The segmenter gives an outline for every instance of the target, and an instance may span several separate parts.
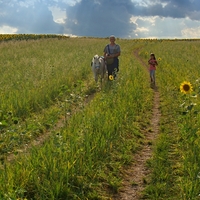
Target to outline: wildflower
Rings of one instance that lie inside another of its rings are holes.
[[[109,75],[109,80],[113,81],[112,80],[114,79],[113,75]]]
[[[191,93],[193,90],[192,86],[190,82],[184,81],[180,86],[180,91],[185,94]]]
[[[158,60],[159,61],[163,60],[159,57]]]

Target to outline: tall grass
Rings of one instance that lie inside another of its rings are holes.
[[[199,136],[198,132],[199,122],[199,90],[196,81],[200,75],[198,54],[200,50],[200,45],[199,41],[194,42],[188,41],[159,41],[155,42],[149,42],[144,49],[140,52],[142,57],[145,58],[145,52],[154,52],[157,58],[160,58],[158,69],[156,73],[157,79],[157,83],[159,88],[161,103],[161,108],[162,116],[160,124],[160,132],[154,154],[154,158],[151,162],[152,172],[152,181],[147,190],[146,195],[147,199],[199,199],[200,186],[199,181],[200,162],[198,153],[199,151]],[[180,85],[184,81],[189,81],[194,87],[194,93],[186,95],[181,94],[179,89]],[[194,102],[198,104],[196,106],[192,106]],[[197,93],[197,98],[192,97]]]
[[[28,156],[22,156],[13,163],[4,162],[0,174],[0,197],[3,199],[15,199],[19,198],[36,199],[109,199],[113,192],[117,192],[121,184],[120,171],[124,164],[129,164],[133,158],[132,155],[142,143],[143,135],[140,130],[141,126],[148,125],[153,92],[149,87],[147,71],[133,57],[133,49],[141,44],[132,44],[128,41],[124,40],[119,40],[122,50],[120,62],[120,70],[117,80],[105,82],[100,93],[96,93],[95,97],[88,106],[77,112],[68,119],[65,127],[58,132],[51,135],[48,141],[41,147],[34,148]],[[84,42],[80,39],[78,43],[85,52],[85,56],[82,60],[78,58],[78,52],[76,55],[77,69],[70,69],[70,76],[66,80],[71,79],[70,84],[79,78],[84,81],[93,78],[88,65],[88,61],[85,57],[90,57],[104,49],[99,47],[98,50],[93,50],[93,45],[96,47],[98,43],[104,46],[102,42],[106,43],[106,40],[89,40]],[[80,73],[85,62],[89,69],[82,72],[87,71],[87,77],[82,77]],[[49,84],[60,86],[61,83],[56,83],[52,81]]]
[[[78,80],[86,80],[90,74],[90,61],[93,55],[92,54],[95,50],[92,40],[87,41],[80,39],[79,40],[73,39],[60,40],[54,39],[46,39],[44,40],[35,40],[15,42],[1,43],[0,47],[2,52],[0,64],[2,66],[0,70],[1,76],[1,109],[5,114],[7,111],[11,111],[18,116],[26,116],[31,112],[40,110],[49,106],[58,95],[63,92],[62,89],[69,87]],[[87,43],[88,47],[83,46]]]
[[[43,133],[49,127],[53,126],[60,114],[64,115],[65,109],[63,108],[65,100],[69,99],[74,102],[74,106],[78,106],[80,100],[84,101],[84,95],[94,90],[94,87],[90,64],[93,56],[97,53],[101,55],[104,45],[101,39],[80,39],[67,38],[62,40],[54,39],[46,39],[22,41],[1,42],[0,47],[2,53],[0,64],[1,81],[0,94],[0,127],[2,142],[0,147],[1,159],[4,159],[2,155],[9,152],[13,152],[20,145]],[[66,107],[69,111],[73,108]]]
[[[153,91],[149,86],[149,75],[145,67],[134,58],[133,53],[134,49],[140,49],[139,55],[146,63],[151,52],[155,53],[159,63],[156,73],[156,82],[160,96],[160,109],[162,115],[160,121],[160,132],[155,143],[153,157],[148,163],[152,171],[148,185],[144,193],[144,199],[198,199],[200,190],[199,177],[200,168],[199,145],[199,73],[200,73],[198,56],[200,49],[199,41],[140,40],[120,40],[116,41],[121,45],[122,51],[120,58],[120,69],[117,80],[104,83],[101,92],[97,92],[89,104],[73,114],[70,118],[66,118],[66,125],[56,132],[52,130],[52,134],[42,147],[33,148],[29,155],[23,155],[11,163],[3,162],[0,171],[0,195],[1,199],[85,199],[108,199],[117,192],[121,185],[120,171],[124,165],[130,164],[134,154],[143,143],[144,137],[141,130],[150,126]],[[81,98],[86,94],[85,91],[94,91],[93,79],[89,62],[95,53],[101,55],[104,47],[108,43],[107,39],[78,38],[74,39],[69,38],[65,40],[54,40],[26,41],[6,43],[1,43],[0,47],[6,59],[0,61],[5,67],[1,69],[3,80],[1,94],[2,106],[1,119],[7,122],[12,121],[14,117],[22,117],[34,121],[32,113],[46,112],[46,120],[53,120],[60,115],[51,116],[56,112],[70,112],[71,104],[78,106],[77,99]],[[19,139],[19,129],[6,126],[1,135],[1,144],[6,144],[8,149],[12,147],[13,141]],[[184,81],[190,81],[195,90],[192,94],[184,95],[180,93],[179,86]],[[40,123],[40,116],[36,124],[28,122],[25,130],[31,134]],[[12,140],[8,137],[6,133],[12,134]]]

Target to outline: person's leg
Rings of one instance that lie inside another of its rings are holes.
[[[153,83],[155,86],[155,71],[154,69],[153,76]]]
[[[119,70],[119,60],[120,59],[116,58],[114,60],[113,66],[114,64],[113,69],[113,75],[115,79],[117,74],[117,73]]]
[[[112,75],[113,75],[113,66],[111,65],[107,65],[108,77],[109,80],[109,76]]]
[[[154,80],[153,77],[153,70],[150,70],[150,76],[151,82],[152,84]]]
[[[116,58],[116,67],[115,65],[116,69],[116,72],[119,72],[119,60],[120,59]]]

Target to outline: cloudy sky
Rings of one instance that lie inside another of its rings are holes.
[[[3,34],[7,33],[32,34],[61,34],[92,37],[107,37],[112,34],[121,38],[200,38],[200,0],[0,0],[0,33]]]

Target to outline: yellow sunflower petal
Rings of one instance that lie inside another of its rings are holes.
[[[114,79],[113,75],[109,75],[109,80],[113,80]]]
[[[192,84],[190,82],[184,81],[185,82],[181,83],[180,87],[180,91],[185,94],[191,93],[193,90]]]

